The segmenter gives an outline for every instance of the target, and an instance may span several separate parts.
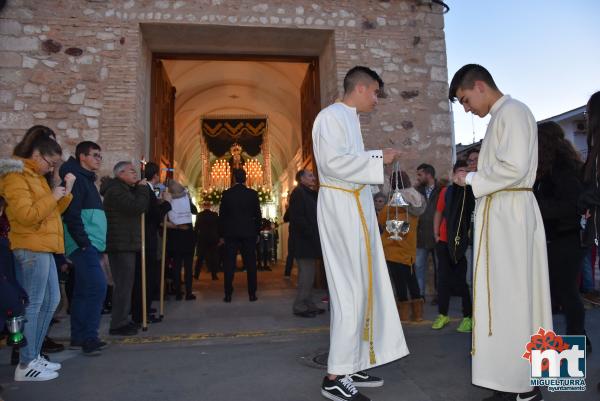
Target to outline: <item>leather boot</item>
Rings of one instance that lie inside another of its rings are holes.
[[[410,314],[410,302],[408,301],[404,301],[402,302],[398,301],[397,304],[401,322],[406,322],[409,320]]]
[[[412,313],[411,320],[415,322],[419,322],[423,321],[423,309],[424,299],[420,298],[421,299],[416,299],[411,301]]]

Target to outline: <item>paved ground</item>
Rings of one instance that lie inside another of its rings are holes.
[[[291,316],[291,304],[295,293],[293,283],[281,279],[281,269],[260,273],[259,302],[248,303],[243,274],[236,275],[236,290],[232,304],[222,303],[222,281],[213,282],[204,278],[194,286],[199,298],[195,301],[167,301],[165,321],[151,326],[147,332],[131,338],[108,337],[108,317],[103,317],[101,334],[112,343],[100,357],[86,357],[76,351],[66,351],[52,355],[53,360],[64,363],[58,379],[42,383],[18,383],[12,381],[13,369],[8,363],[9,351],[0,349],[0,383],[5,389],[0,397],[7,401],[106,401],[110,400],[147,401],[297,401],[320,400],[319,385],[325,370],[312,359],[328,348],[328,313],[311,320]],[[373,374],[383,376],[387,382],[383,388],[363,390],[375,401],[462,401],[479,400],[488,394],[487,390],[470,385],[470,336],[455,332],[458,322],[456,318],[451,325],[440,331],[430,330],[430,322],[403,325],[411,355],[401,360],[373,370]],[[587,360],[587,384],[593,388],[583,393],[545,393],[545,400],[600,400],[600,393],[595,392],[595,385],[600,379],[600,351],[595,352]],[[588,331],[600,347],[600,309],[588,310]],[[68,318],[52,329],[52,336],[68,342]],[[453,298],[451,314],[459,318],[459,298]],[[427,306],[426,318],[431,319],[437,314],[434,306]],[[562,318],[556,317],[558,328],[562,327]]]

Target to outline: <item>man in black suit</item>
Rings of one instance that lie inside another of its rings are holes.
[[[169,202],[171,199],[170,195],[166,190],[162,193],[161,198],[158,198],[159,190],[158,186],[159,182],[159,166],[153,162],[149,162],[145,165],[144,174],[144,179],[146,177],[149,194],[148,206],[145,213],[145,242],[146,264],[146,279],[147,289],[146,300],[148,319],[149,323],[155,323],[161,320],[149,312],[152,301],[159,299],[160,289],[159,238],[159,231],[165,215],[171,210],[171,206]],[[140,258],[136,258],[136,272],[133,290],[132,315],[132,320],[138,324],[142,322],[141,267],[141,262]]]
[[[194,274],[195,278],[198,279],[203,261],[206,261],[208,269],[211,273],[213,280],[217,280],[218,259],[219,227],[219,218],[217,213],[211,210],[211,202],[204,202],[202,211],[197,216],[195,226],[197,257],[198,257]]]
[[[249,299],[252,302],[257,300],[256,293],[257,284],[256,261],[256,246],[261,224],[261,211],[257,192],[245,186],[246,174],[243,169],[234,169],[233,174],[235,184],[223,193],[220,205],[219,216],[219,232],[225,243],[224,280],[225,295],[224,302],[231,302],[236,256],[239,248],[247,274]]]

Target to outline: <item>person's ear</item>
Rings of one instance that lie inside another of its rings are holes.
[[[365,92],[366,88],[366,86],[362,83],[357,83],[356,88],[356,92],[359,94],[363,94]]]
[[[478,93],[482,93],[485,91],[486,87],[485,83],[482,81],[478,80],[474,82],[474,89],[476,89]]]

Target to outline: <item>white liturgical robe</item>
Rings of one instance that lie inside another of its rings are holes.
[[[387,363],[407,355],[408,351],[399,318],[382,247],[370,184],[382,184],[384,179],[382,151],[365,151],[356,109],[341,103],[336,103],[322,110],[315,120],[312,133],[314,153],[321,186],[319,193],[317,214],[319,231],[331,302],[330,347],[327,371],[332,374],[343,375]],[[372,334],[375,363],[370,358],[370,343],[363,337],[368,308],[369,271],[368,267],[369,251],[372,258],[372,285],[373,291]],[[352,191],[363,187],[358,196],[368,231],[368,241],[365,237],[356,198],[353,194],[336,188],[341,188]],[[367,252],[367,243],[371,248]]]
[[[491,118],[482,145],[478,163],[478,170],[467,178],[477,199],[474,238],[474,315],[472,374],[473,384],[501,391],[519,393],[530,391],[529,381],[531,369],[528,361],[522,357],[530,337],[541,327],[547,330],[552,330],[552,319],[549,286],[546,243],[542,219],[533,191],[514,191],[514,188],[532,188],[536,177],[538,154],[536,121],[526,105],[505,95],[497,101],[490,110]],[[486,200],[492,193],[491,200],[487,200],[489,209],[489,217],[484,227]]]

